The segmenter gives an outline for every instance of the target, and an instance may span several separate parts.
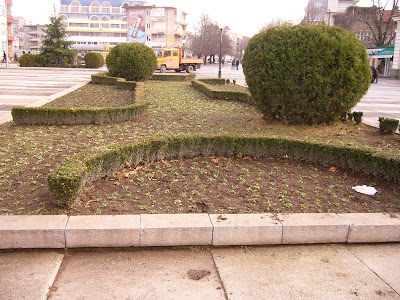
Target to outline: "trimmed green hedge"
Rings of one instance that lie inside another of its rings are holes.
[[[193,74],[176,74],[172,75],[162,74],[153,74],[150,80],[165,81],[190,81],[196,78],[196,74],[191,73]]]
[[[91,148],[73,156],[48,175],[47,179],[51,194],[52,201],[64,206],[72,205],[84,186],[88,183],[113,174],[122,168],[164,159],[203,156],[235,156],[267,157],[288,158],[363,172],[367,175],[379,176],[396,183],[400,183],[400,160],[391,159],[374,155],[370,151],[347,148],[343,148],[321,144],[314,144],[300,141],[272,138],[265,138],[222,136],[192,136],[161,139],[145,140],[139,143],[121,144],[105,147]]]
[[[208,80],[192,80],[192,85],[197,89],[205,94],[209,97],[215,99],[220,99],[237,100],[244,101],[250,103],[254,103],[254,102],[249,93],[240,92],[236,91],[221,91],[213,89],[213,85],[205,83],[204,81],[209,82],[219,82],[219,79],[210,79]],[[224,81],[224,79],[220,80]]]
[[[19,125],[36,125],[40,124],[53,125],[70,125],[93,124],[102,124],[116,122],[121,122],[136,119],[148,108],[149,104],[146,100],[144,83],[129,82],[122,79],[104,76],[103,72],[96,75],[92,75],[92,81],[96,83],[111,85],[115,85],[120,88],[125,89],[131,89],[135,91],[134,96],[132,100],[133,104],[128,106],[120,107],[85,109],[46,108],[40,107],[13,107],[12,112],[13,121]]]
[[[135,90],[137,85],[137,82],[131,81],[127,81],[123,78],[113,77],[109,76],[109,74],[105,72],[101,72],[96,74],[91,75],[92,83],[98,84],[113,85],[114,85],[121,89]]]
[[[206,84],[215,85],[225,85],[226,81],[225,79],[219,78],[221,79],[213,78],[211,79],[202,79],[199,81],[206,83]]]

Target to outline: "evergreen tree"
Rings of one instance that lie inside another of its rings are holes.
[[[40,56],[41,64],[45,66],[53,65],[60,66],[67,63],[72,64],[76,55],[76,50],[71,49],[72,41],[67,41],[68,36],[62,21],[61,17],[51,16],[50,19],[50,24],[47,24],[47,29],[44,30],[45,35],[44,39],[42,43],[41,52]]]

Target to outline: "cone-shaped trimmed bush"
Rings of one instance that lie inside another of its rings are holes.
[[[369,87],[371,75],[367,53],[365,47],[352,33],[340,28],[321,25],[296,25],[270,28],[254,36],[247,47],[243,60],[243,67],[250,93],[266,118],[276,119],[295,124],[312,124],[329,123],[339,119],[341,115],[348,111],[358,103]]]
[[[120,77],[125,79],[128,81],[145,81],[151,78],[157,66],[157,59],[153,51],[146,45],[139,43],[123,43],[114,47],[107,56],[106,61],[110,76],[115,77]]]

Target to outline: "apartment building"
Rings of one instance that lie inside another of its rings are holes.
[[[92,51],[104,51],[107,43],[111,49],[115,45],[127,42],[127,17],[125,8],[131,6],[143,6],[148,2],[142,1],[107,0],[61,0],[60,14],[59,15],[63,20],[67,33],[70,35],[69,40],[74,42],[72,47],[82,54]]]
[[[128,31],[127,42],[140,42],[145,44],[150,47],[182,47],[182,42],[187,34],[186,30],[187,28],[186,13],[174,7],[138,6],[131,6],[126,7],[128,24]]]
[[[46,29],[46,25],[41,25],[37,24],[35,25],[24,25],[23,28],[23,39],[20,40],[19,49],[28,53],[36,54],[40,53],[40,47],[42,46],[42,42],[44,38],[44,29]]]
[[[14,39],[13,30],[12,25],[13,27],[12,6],[12,0],[0,0],[0,46],[1,60],[3,57],[3,51],[8,54],[9,59],[14,57],[13,44]]]

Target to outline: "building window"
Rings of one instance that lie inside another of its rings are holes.
[[[121,12],[120,13],[120,8],[119,7],[117,8],[113,7],[112,9],[112,13],[115,14],[120,14]]]
[[[127,21],[127,17],[125,16],[120,19],[125,22]]]
[[[108,23],[101,23],[101,28],[109,28],[110,26],[110,24]]]
[[[89,7],[88,6],[85,6],[81,7],[81,13],[89,13]]]
[[[151,12],[151,16],[160,17],[164,17],[165,15],[165,8],[152,8]]]
[[[90,28],[100,28],[99,23],[91,23],[90,26]]]
[[[69,9],[69,7],[67,6],[62,5],[60,9],[60,13],[68,13]]]
[[[110,14],[110,8],[111,6],[109,2],[103,2],[101,5],[101,13],[106,14]]]
[[[100,21],[107,22],[111,20],[106,16],[102,16],[100,20]]]
[[[111,16],[111,20],[120,20],[120,16]]]
[[[93,1],[90,6],[90,12],[93,13],[99,13],[100,11],[100,3],[97,1]]]
[[[121,24],[121,29],[127,29],[127,24]]]
[[[111,24],[111,28],[120,28],[120,25],[118,24]]]
[[[98,16],[91,16],[90,19],[90,21],[99,21],[99,20]]]
[[[151,23],[147,23],[146,26],[146,28],[150,29],[151,27]]]

